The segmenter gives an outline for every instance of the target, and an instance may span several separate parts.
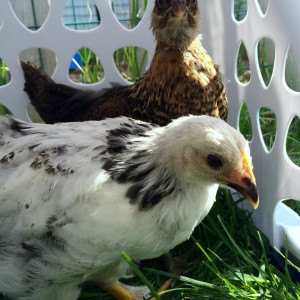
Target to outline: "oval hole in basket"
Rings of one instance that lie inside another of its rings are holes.
[[[4,105],[0,103],[0,115],[12,115],[12,112]]]
[[[261,107],[259,111],[260,130],[262,135],[265,146],[265,147],[269,152],[272,148],[275,140],[277,128],[277,120],[276,116],[273,111],[268,108],[264,107]]]
[[[284,200],[283,203],[293,210],[300,216],[300,200],[288,199],[286,200]]]
[[[288,87],[294,91],[299,92],[300,92],[300,51],[296,49],[292,42],[286,57],[285,72],[285,80]]]
[[[274,43],[271,39],[267,38],[262,38],[257,45],[257,55],[258,63],[260,71],[260,77],[263,84],[266,88],[268,86],[271,80],[273,73],[274,64],[275,58],[275,47]]]
[[[148,51],[139,47],[129,46],[127,47],[121,48],[114,52],[114,60],[117,68],[120,73],[123,77],[125,79],[130,82],[134,82],[140,78],[145,70],[148,63]]]
[[[50,9],[48,0],[22,0],[24,1],[16,0],[10,0],[11,6],[16,16],[21,22],[24,26],[31,30],[36,31],[44,24],[47,17]]]
[[[237,57],[236,68],[236,76],[239,81],[244,84],[250,83],[249,82],[251,78],[251,72],[248,54],[244,43],[242,42],[241,41],[239,48]]]
[[[40,68],[46,72],[48,76],[52,76],[56,67],[57,61],[56,54],[52,51],[48,49],[42,48],[30,48],[23,50],[19,55],[19,60],[22,61],[27,61]]]
[[[242,21],[246,16],[248,11],[248,7],[247,0],[234,0],[233,11],[234,9],[234,16],[237,21]]]
[[[67,0],[64,8],[63,15],[63,22],[65,26],[74,30],[78,30],[83,31],[90,30],[94,28],[99,26],[101,22],[100,14],[97,7],[94,2],[94,0],[84,1],[79,1]]]
[[[125,28],[132,29],[136,27],[139,23],[143,17],[147,6],[147,1],[131,0],[125,0],[121,1],[112,1],[111,3],[113,12],[114,12],[118,20]]]
[[[269,4],[270,0],[257,0],[258,4],[259,7],[262,13],[263,14],[265,15],[267,11]]]
[[[3,86],[9,83],[11,79],[11,75],[8,67],[5,63],[5,61],[0,58],[0,86]]]
[[[293,163],[299,167],[300,167],[300,118],[296,115],[292,120],[290,124],[286,139],[286,152],[289,158]]]
[[[104,70],[99,58],[91,49],[86,47],[82,47],[75,53],[70,63],[69,76],[72,81],[77,83],[88,84],[92,84],[100,82],[104,76]]]
[[[36,110],[32,104],[29,104],[27,108],[27,112],[30,119],[33,123],[45,123]]]
[[[247,105],[243,102],[240,109],[239,116],[239,130],[248,141],[251,141],[253,137],[253,133],[252,126],[251,117],[250,117]]]

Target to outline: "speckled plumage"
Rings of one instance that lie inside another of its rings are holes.
[[[147,259],[160,256],[188,238],[197,224],[206,216],[214,202],[218,185],[233,186],[257,205],[258,197],[251,165],[249,147],[242,135],[220,119],[206,116],[178,118],[166,127],[160,127],[125,117],[95,121],[49,125],[43,124],[28,124],[10,117],[0,117],[0,292],[14,299],[31,300],[76,300],[79,295],[81,285],[87,281],[93,281],[111,291],[118,285],[118,279],[126,274],[127,266],[120,255],[123,250],[134,259]],[[143,298],[133,293],[131,297],[121,296],[117,299],[135,300]]]
[[[128,86],[116,86],[110,89],[97,91],[90,91],[82,89],[77,89],[64,85],[55,83],[47,74],[28,63],[22,62],[25,78],[25,90],[28,94],[33,105],[46,123],[50,123],[91,120],[99,120],[109,117],[126,116],[160,125],[166,125],[173,119],[189,114],[198,115],[204,114],[219,117],[226,120],[228,109],[228,103],[221,76],[217,67],[201,44],[199,32],[200,15],[197,0],[161,0],[156,1],[151,20],[151,26],[157,43],[155,53],[150,67],[136,83]]]

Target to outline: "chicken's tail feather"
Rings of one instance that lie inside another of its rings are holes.
[[[56,123],[62,121],[66,121],[66,119],[60,120],[60,116],[62,115],[69,121],[75,120],[73,116],[75,112],[74,109],[82,112],[90,106],[90,102],[81,101],[81,103],[76,103],[75,107],[72,108],[72,112],[67,112],[71,101],[78,99],[78,94],[85,93],[88,95],[94,92],[86,90],[81,90],[62,84],[55,83],[44,71],[30,63],[22,61],[21,64],[24,74],[25,81],[24,90],[28,95],[32,104],[35,108],[43,120],[47,123]]]

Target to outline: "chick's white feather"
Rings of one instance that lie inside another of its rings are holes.
[[[76,300],[80,292],[79,286],[89,280],[100,281],[107,285],[112,284],[125,275],[127,267],[121,256],[122,250],[135,259],[147,259],[157,257],[189,238],[195,226],[200,223],[212,207],[218,186],[229,171],[240,166],[242,159],[240,150],[250,152],[247,143],[241,134],[221,120],[205,116],[181,117],[164,128],[123,117],[96,122],[70,123],[52,125],[28,124],[12,118],[4,117],[0,119],[0,262],[0,292],[14,299]],[[205,160],[210,153],[222,157],[225,166],[219,170],[212,169]]]

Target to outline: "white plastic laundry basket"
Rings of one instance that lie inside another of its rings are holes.
[[[261,201],[260,207],[254,212],[253,217],[256,224],[269,237],[272,244],[281,250],[285,245],[285,237],[288,237],[290,251],[300,259],[300,219],[298,215],[281,202],[289,198],[300,200],[300,168],[291,162],[285,151],[286,138],[289,126],[294,116],[300,116],[300,93],[292,91],[285,82],[285,64],[287,53],[291,44],[295,50],[296,59],[300,64],[300,0],[270,0],[266,14],[262,13],[258,0],[248,0],[248,10],[245,19],[239,22],[235,20],[233,12],[234,0],[199,0],[202,16],[201,30],[204,44],[220,67],[223,74],[230,103],[229,122],[237,128],[241,103],[247,103],[253,126],[253,138],[251,145],[256,175]],[[101,19],[101,25],[89,31],[77,31],[67,28],[63,23],[62,17],[65,1],[59,0],[52,0],[49,14],[45,22],[38,31],[30,31],[16,18],[9,0],[0,0],[0,56],[8,65],[12,77],[10,83],[0,87],[0,102],[10,109],[18,117],[28,121],[27,109],[28,103],[27,97],[23,90],[23,75],[19,62],[19,53],[26,48],[47,48],[55,52],[57,59],[57,66],[53,78],[59,82],[75,86],[77,85],[69,79],[68,70],[70,61],[76,51],[83,46],[91,48],[100,59],[105,71],[105,78],[99,83],[87,87],[93,89],[109,86],[110,82],[126,83],[117,70],[113,60],[113,51],[128,45],[137,46],[147,49],[152,57],[154,49],[154,41],[150,28],[150,16],[153,6],[153,0],[149,2],[142,21],[135,29],[129,30],[120,25],[111,9],[111,0],[95,0]],[[257,55],[257,44],[263,38],[271,38],[275,45],[275,58],[273,74],[270,84],[266,87],[260,74]],[[268,107],[275,113],[277,120],[277,133],[273,147],[269,153],[264,145],[259,123],[259,111],[261,107]],[[247,48],[251,70],[251,81],[245,85],[241,84],[236,75],[236,64],[239,46],[242,40]]]
[[[261,9],[258,0],[247,0],[248,9],[245,18],[241,21],[236,21],[234,14],[234,0],[200,0],[200,5],[202,9],[204,36],[204,43],[216,61],[220,64],[224,77],[230,103],[229,118],[229,123],[238,128],[240,108],[243,102],[247,104],[253,127],[253,139],[250,144],[254,161],[255,172],[259,189],[261,201],[260,206],[253,214],[254,223],[269,237],[272,244],[277,248],[282,250],[285,246],[286,237],[289,243],[289,250],[300,260],[300,217],[292,210],[282,203],[283,200],[290,199],[300,200],[300,168],[291,162],[286,152],[286,138],[291,121],[296,116],[300,117],[300,93],[292,90],[288,87],[285,78],[286,59],[290,48],[292,45],[295,62],[295,68],[300,68],[300,16],[300,0],[269,0],[265,15]],[[257,49],[259,41],[265,38],[270,38],[275,44],[275,57],[273,73],[270,84],[266,87],[262,78],[258,61]],[[259,121],[259,109],[266,106],[275,113],[277,121],[277,130],[274,144],[270,152],[266,149],[261,133]],[[241,42],[245,44],[248,53],[251,71],[251,78],[248,84],[242,84],[237,77],[236,67],[239,47]]]

